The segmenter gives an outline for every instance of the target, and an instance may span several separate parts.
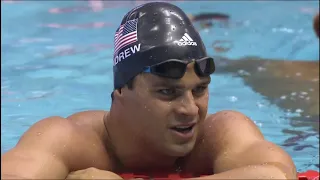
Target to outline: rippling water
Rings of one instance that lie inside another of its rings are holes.
[[[112,71],[113,35],[122,17],[131,7],[142,3],[134,1],[119,2],[113,1],[41,1],[1,1],[1,8],[1,131],[1,153],[13,147],[25,130],[42,118],[53,115],[67,116],[77,111],[95,109],[109,109],[111,100],[110,95],[112,88]],[[230,1],[212,2],[186,2],[175,3],[190,14],[197,14],[201,12],[217,12],[229,14],[230,20],[229,27],[219,26],[219,22],[215,22],[212,28],[201,29],[199,23],[195,24],[204,40],[210,54],[234,60],[248,56],[254,56],[269,59],[287,59],[293,61],[311,61],[318,60],[319,54],[319,43],[312,29],[312,19],[319,5],[317,1],[272,2],[262,1],[234,2]],[[243,76],[252,77],[252,72],[237,68],[237,73],[218,73],[213,75],[210,87],[210,113],[226,109],[234,109],[244,113],[254,120],[268,139],[282,146],[294,159],[299,171],[319,168],[319,132],[313,127],[318,126],[319,111],[310,111],[316,113],[308,120],[300,115],[305,111],[304,106],[292,109],[279,105],[279,101],[298,94],[307,98],[306,94],[300,92],[279,95],[276,102],[255,88],[256,83],[250,84],[249,80]],[[274,83],[278,79],[271,79]],[[262,72],[264,67],[259,67]],[[310,88],[304,91],[309,92]],[[223,50],[229,48],[227,52]]]

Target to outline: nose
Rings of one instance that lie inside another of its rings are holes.
[[[190,91],[186,92],[185,93],[182,97],[181,95],[181,101],[180,99],[179,105],[177,109],[177,113],[185,117],[191,118],[192,119],[198,115],[199,108],[198,107],[195,100],[192,92]]]

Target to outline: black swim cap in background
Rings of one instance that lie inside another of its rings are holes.
[[[199,34],[194,27],[186,14],[179,8],[173,4],[162,2],[153,2],[144,4],[133,9],[124,16],[120,26],[115,33],[114,52],[114,64],[113,68],[114,78],[114,89],[122,88],[127,82],[143,71],[144,67],[149,66],[171,59],[176,59],[190,61],[193,59],[199,59],[207,56],[206,50]]]

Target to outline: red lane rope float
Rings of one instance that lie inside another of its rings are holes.
[[[308,170],[308,171],[301,173],[298,174],[299,180],[319,180],[319,172],[312,170]]]
[[[153,176],[151,177],[146,175],[129,173],[119,175],[124,179],[126,180],[129,179],[138,178],[147,179],[160,180],[177,180],[185,178],[190,178],[194,177],[190,174],[173,174],[161,175]],[[319,172],[313,170],[309,170],[305,172],[298,173],[299,180],[319,180]],[[207,176],[205,175],[204,175],[202,176]]]

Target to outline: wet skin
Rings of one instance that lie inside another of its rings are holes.
[[[17,145],[2,156],[1,160],[2,168],[2,178],[13,177],[44,179],[84,178],[115,178],[119,174],[124,172],[149,174],[160,173],[189,173],[195,176],[207,174],[209,179],[220,179],[228,177],[253,179],[272,176],[279,179],[296,177],[296,170],[291,158],[287,153],[273,143],[266,141],[256,125],[247,117],[239,112],[227,110],[207,115],[208,95],[207,87],[210,78],[199,78],[194,71],[192,64],[190,64],[184,77],[179,80],[164,79],[150,74],[145,74],[137,76],[132,90],[125,88],[114,92],[114,99],[110,112],[102,111],[89,111],[77,113],[66,118],[58,117],[50,117],[36,123],[23,135]],[[172,131],[172,126],[189,124],[194,122],[193,131],[188,137]]]
[[[135,82],[136,86],[132,91],[126,88],[115,92],[115,100],[109,112],[103,111],[89,111],[77,113],[66,118],[58,117],[50,117],[40,121],[31,127],[22,137],[16,147],[2,155],[2,177],[45,178],[53,178],[57,179],[87,177],[84,179],[95,178],[119,178],[115,173],[129,172],[134,173],[145,172],[155,172],[170,173],[180,171],[196,175],[205,174],[216,174],[208,179],[219,179],[228,177],[254,179],[263,177],[268,178],[283,179],[285,173],[291,180],[295,175],[295,167],[290,157],[281,149],[272,143],[265,141],[261,133],[254,123],[243,114],[233,111],[222,111],[207,116],[208,89],[202,88],[209,80],[198,78],[190,66],[185,76],[181,80],[174,82],[150,75],[140,75]],[[217,73],[237,73],[239,69],[249,72],[252,76],[242,76],[247,84],[271,99],[290,92],[294,89],[298,92],[299,88],[289,82],[299,81],[302,89],[306,87],[313,87],[318,92],[318,86],[313,86],[314,81],[309,82],[310,78],[319,77],[314,74],[319,71],[315,66],[318,62],[313,63],[304,62],[292,63],[285,61],[271,62],[267,60],[245,58],[234,63],[227,60],[217,60],[218,68]],[[195,122],[194,132],[191,138],[183,138],[172,131],[171,126],[183,122]],[[173,96],[166,96],[174,92],[161,85],[154,85],[158,81],[166,81],[162,84],[180,85],[178,93]],[[283,88],[279,90],[267,89],[266,83],[273,87],[277,78],[277,84],[287,84],[290,88]],[[316,110],[309,108],[305,112],[310,115],[319,114]],[[302,76],[294,76],[298,68]],[[266,81],[265,83],[257,82],[256,77]],[[309,107],[313,107],[312,103],[302,102]],[[291,107],[291,103],[282,103],[282,107],[286,105]],[[310,93],[311,98],[319,95]]]

